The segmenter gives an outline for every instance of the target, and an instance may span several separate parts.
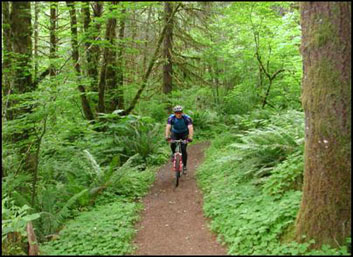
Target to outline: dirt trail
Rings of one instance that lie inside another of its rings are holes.
[[[206,223],[207,219],[203,216],[202,207],[202,196],[196,185],[196,181],[194,175],[196,169],[204,159],[204,151],[208,145],[207,143],[200,143],[188,146],[188,176],[182,176],[178,187],[174,190],[174,175],[171,170],[171,161],[161,167],[157,174],[156,180],[149,193],[143,200],[144,208],[140,222],[136,226],[138,231],[134,243],[138,247],[134,255],[226,255],[226,249],[216,241],[216,236],[209,231]]]

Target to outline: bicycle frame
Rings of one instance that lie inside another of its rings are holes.
[[[173,140],[169,141],[172,143],[176,143],[176,147],[174,155],[173,165],[173,169],[176,175],[176,184],[175,186],[177,187],[179,183],[179,178],[182,172],[183,168],[182,157],[181,148],[181,144],[187,144],[188,142],[189,141],[185,140],[179,139],[181,140]]]

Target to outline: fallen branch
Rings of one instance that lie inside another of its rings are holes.
[[[28,255],[32,256],[35,255],[39,255],[39,248],[35,233],[33,227],[32,222],[28,222],[26,227],[28,239],[29,248],[28,253]]]

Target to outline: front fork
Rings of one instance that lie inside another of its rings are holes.
[[[174,156],[173,167],[174,171],[182,171],[183,166],[182,159],[182,154],[178,152],[177,153],[176,152]]]

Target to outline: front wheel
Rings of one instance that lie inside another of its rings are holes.
[[[180,173],[181,167],[180,165],[181,161],[181,157],[178,153],[175,158],[175,168],[176,182],[175,187],[177,187],[179,183]]]
[[[177,171],[175,172],[176,176],[176,180],[175,187],[178,187],[179,183],[180,173],[180,171]]]

